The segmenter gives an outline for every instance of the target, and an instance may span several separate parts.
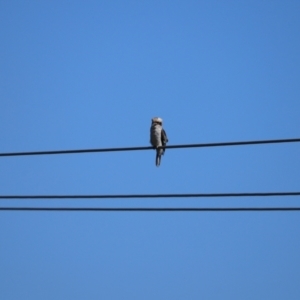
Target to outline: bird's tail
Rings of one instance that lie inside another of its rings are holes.
[[[159,167],[160,165],[161,160],[161,156],[163,153],[162,149],[157,149],[156,154],[156,166]]]
[[[160,165],[161,157],[158,153],[156,156],[156,166],[159,167]]]

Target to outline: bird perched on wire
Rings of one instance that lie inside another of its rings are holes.
[[[157,168],[160,165],[161,157],[164,154],[165,150],[164,148],[160,148],[160,147],[164,147],[168,141],[168,139],[165,131],[162,127],[163,120],[162,119],[158,117],[154,117],[153,119],[152,117],[152,122],[150,130],[150,142],[155,149],[156,147],[156,164]]]

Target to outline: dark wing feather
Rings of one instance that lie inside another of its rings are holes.
[[[163,146],[165,146],[167,144],[168,140],[166,133],[164,129],[162,129],[161,134],[161,141]],[[163,155],[165,151],[165,150],[164,148],[163,151]]]

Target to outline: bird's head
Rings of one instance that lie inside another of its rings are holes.
[[[158,117],[154,117],[153,119],[152,117],[152,124],[154,124],[154,123],[162,125],[163,121],[162,119]]]

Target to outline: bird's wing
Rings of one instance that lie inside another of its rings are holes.
[[[168,140],[166,133],[164,129],[162,129],[161,134],[161,139],[162,145],[167,145],[165,144],[169,141]]]

